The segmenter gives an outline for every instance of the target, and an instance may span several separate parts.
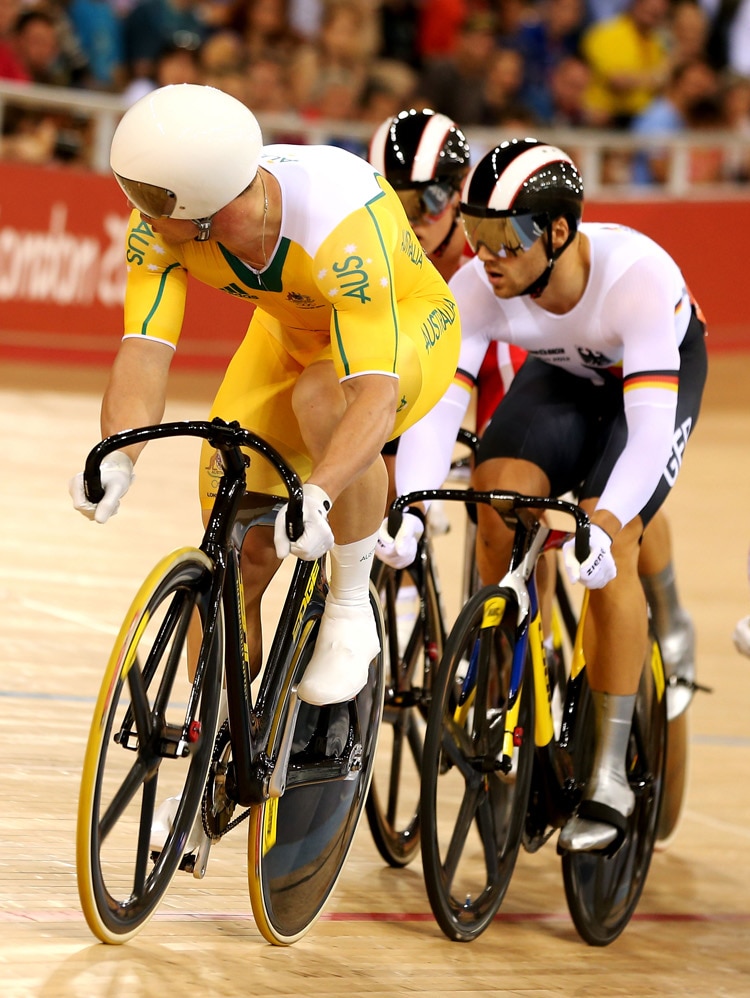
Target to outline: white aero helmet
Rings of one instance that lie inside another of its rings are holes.
[[[193,220],[199,227],[198,241],[209,237],[212,216],[246,189],[256,176],[262,145],[262,135],[256,118],[248,108],[234,97],[212,87],[190,84],[177,84],[156,89],[139,100],[126,112],[117,127],[111,144],[110,165],[120,186],[133,205],[150,218],[167,217]]]

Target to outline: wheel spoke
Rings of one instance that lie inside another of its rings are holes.
[[[150,859],[150,842],[158,780],[158,771],[149,779],[144,784],[137,845],[133,892],[135,897],[140,897],[144,893]]]
[[[481,792],[481,782],[473,786],[467,783],[449,845],[442,866],[449,889],[452,883],[479,805],[479,796]]]
[[[113,797],[100,820],[98,828],[100,841],[104,841],[114,826],[120,818],[140,787],[146,781],[149,769],[142,758],[137,758],[119,789]]]

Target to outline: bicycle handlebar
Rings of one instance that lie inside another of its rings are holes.
[[[561,512],[570,516],[575,520],[575,555],[580,564],[589,556],[590,548],[589,534],[590,522],[587,513],[576,504],[558,498],[529,496],[514,492],[489,491],[479,492],[472,489],[437,489],[411,492],[396,498],[391,505],[388,515],[388,530],[391,536],[395,537],[401,524],[404,507],[423,501],[459,501],[465,504],[481,504],[490,505],[501,514],[514,513],[521,509],[535,509]]]
[[[166,423],[124,430],[105,438],[92,449],[87,457],[84,470],[84,487],[87,500],[97,504],[104,496],[101,480],[100,468],[101,462],[109,453],[131,445],[165,437],[190,436],[204,438],[215,448],[224,452],[243,447],[253,450],[271,464],[277,472],[288,496],[287,519],[287,537],[293,541],[300,537],[304,530],[302,509],[303,499],[302,483],[298,476],[277,450],[260,437],[245,429],[236,422],[228,423],[217,417],[212,421],[185,421]]]

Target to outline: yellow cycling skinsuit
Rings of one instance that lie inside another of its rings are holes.
[[[455,301],[442,278],[426,258],[391,187],[363,159],[331,146],[265,146],[260,164],[278,180],[282,193],[281,235],[262,270],[253,269],[214,240],[170,245],[133,211],[127,236],[128,277],[125,304],[125,337],[145,337],[176,347],[184,314],[188,275],[256,305],[246,336],[230,363],[210,414],[236,420],[273,444],[306,480],[312,468],[291,405],[292,390],[301,370],[318,360],[332,359],[340,380],[375,372],[399,378],[399,400],[393,438],[419,419],[441,398],[455,373],[460,345],[460,326]],[[200,487],[202,506],[210,509],[221,470],[212,451],[206,444],[201,459]],[[273,493],[279,487],[261,459],[254,460],[248,476],[248,489]]]

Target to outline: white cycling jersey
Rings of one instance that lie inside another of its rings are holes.
[[[691,300],[681,271],[667,252],[647,236],[626,227],[610,224],[586,223],[579,227],[590,243],[590,271],[584,293],[574,307],[565,314],[551,313],[528,295],[505,299],[496,297],[478,257],[461,268],[450,282],[462,322],[462,343],[457,376],[442,400],[425,418],[403,435],[399,445],[396,475],[398,493],[441,486],[447,476],[454,442],[469,402],[469,388],[478,371],[489,344],[497,339],[522,348],[538,359],[597,383],[605,370],[622,378],[629,438],[597,505],[614,513],[623,525],[636,515],[652,495],[672,449],[680,363],[679,348],[691,317]]]

